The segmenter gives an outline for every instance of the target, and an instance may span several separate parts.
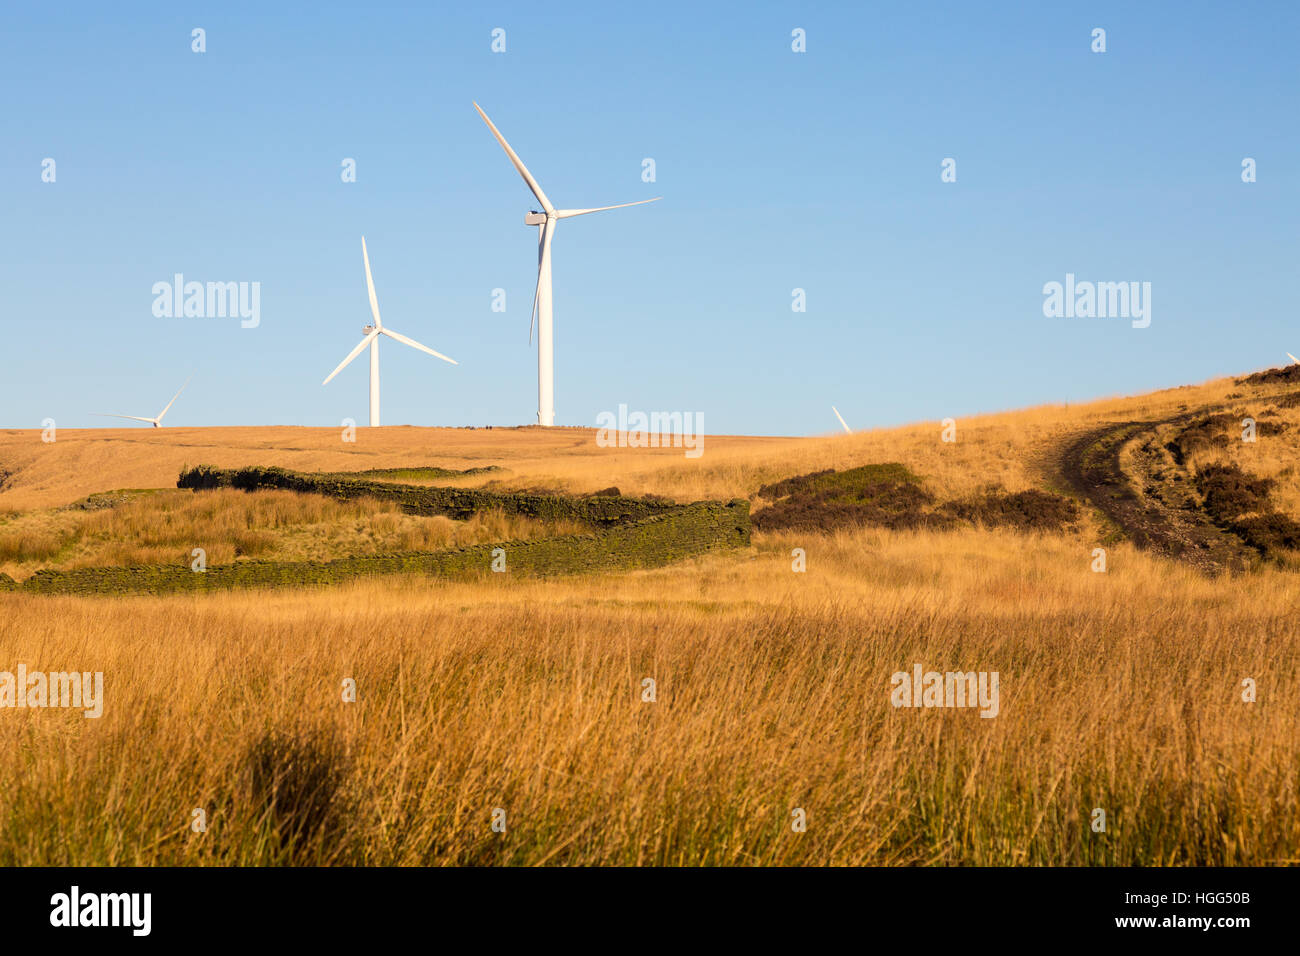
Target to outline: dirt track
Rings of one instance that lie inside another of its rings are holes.
[[[1156,431],[1162,426],[1185,424],[1206,413],[1202,410],[1161,420],[1113,423],[1083,434],[1066,447],[1061,462],[1063,476],[1073,489],[1087,499],[1139,547],[1187,563],[1208,575],[1246,570],[1257,556],[1234,536],[1216,527],[1182,489],[1176,489],[1154,466],[1161,441]],[[1126,446],[1131,446],[1132,472],[1125,472],[1120,458]],[[1176,499],[1181,506],[1171,506]]]

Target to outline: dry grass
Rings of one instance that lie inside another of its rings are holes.
[[[104,670],[108,704],[99,721],[58,712],[8,711],[0,722],[0,863],[206,863],[1131,864],[1294,863],[1300,843],[1300,684],[1296,578],[1270,570],[1253,581],[1247,601],[1238,582],[1207,580],[1118,548],[1107,576],[1087,572],[1087,552],[1068,540],[1035,540],[1027,562],[1023,537],[966,532],[947,535],[862,533],[826,539],[769,538],[751,560],[708,559],[690,567],[600,578],[448,585],[398,579],[318,593],[97,601],[6,596],[0,642],[14,665]],[[918,662],[937,669],[999,670],[1003,710],[991,721],[968,711],[893,710],[888,675]],[[265,759],[278,740],[290,791],[308,794],[277,807],[250,784],[250,763]],[[206,808],[211,829],[201,836],[187,830],[192,808]],[[1108,833],[1094,835],[1087,824],[1094,806],[1108,810]],[[789,550],[809,548],[808,573],[791,574]],[[1239,701],[1241,679],[1259,681],[1259,703]],[[640,701],[642,678],[658,681],[658,702]],[[494,807],[507,809],[507,834],[490,831]],[[358,703],[341,702],[343,678],[358,681]],[[808,832],[790,831],[793,807],[807,810]]]
[[[356,444],[341,443],[339,429],[290,427],[60,430],[56,443],[42,444],[39,430],[0,430],[0,469],[13,473],[0,492],[0,508],[27,509],[64,505],[108,488],[172,488],[182,467],[203,463],[225,468],[270,464],[301,471],[355,471],[420,464],[460,469],[493,465],[503,470],[438,483],[515,489],[545,487],[585,494],[614,485],[627,495],[660,494],[682,501],[750,496],[762,485],[787,476],[878,461],[899,461],[945,490],[945,497],[965,497],[992,483],[1014,493],[1038,485],[1045,474],[1043,457],[1061,439],[1102,422],[1177,413],[1181,409],[1218,401],[1242,389],[1225,379],[1131,398],[1113,398],[1076,406],[1055,405],[960,419],[956,444],[939,442],[940,422],[814,438],[706,436],[702,458],[687,459],[680,448],[635,449],[598,447],[594,428],[463,429],[402,427],[358,430]],[[1275,386],[1258,393],[1280,392]]]
[[[106,713],[96,721],[62,711],[0,710],[0,864],[1264,864],[1300,862],[1300,576],[1275,567],[1217,580],[1116,544],[1105,575],[1088,570],[1101,530],[1090,517],[1073,533],[1037,537],[992,531],[756,534],[754,550],[647,572],[540,580],[497,576],[463,584],[388,578],[325,590],[97,599],[0,594],[0,669],[103,670]],[[940,444],[938,423],[817,440],[707,438],[703,459],[685,460],[679,452],[596,449],[593,432],[382,430],[341,451],[335,434],[297,428],[60,434],[58,446],[30,448],[34,433],[0,435],[0,464],[13,473],[0,508],[51,508],[107,487],[168,487],[184,462],[341,470],[417,463],[508,468],[467,482],[662,493],[681,499],[743,495],[785,476],[880,461],[900,461],[951,498],[997,483],[1010,491],[1046,486],[1062,441],[1100,422],[1178,413],[1237,390],[1225,381],[1074,408],[1043,408],[959,422],[958,444]],[[254,525],[282,546],[295,527],[349,528],[348,541],[401,534],[400,516],[355,513],[265,498],[176,519],[190,532],[221,527],[231,543],[258,507]],[[917,663],[929,669],[1000,672],[1001,714],[991,721],[970,710],[893,709],[889,675]],[[147,534],[145,510],[92,516],[100,534]],[[63,532],[34,523],[10,546],[41,552],[41,535]],[[1284,468],[1285,448],[1261,444],[1253,469]],[[208,833],[190,832],[192,808],[208,811]],[[791,573],[793,548],[807,550],[807,573]],[[1107,833],[1088,828],[1095,807],[1107,810]],[[807,811],[807,833],[791,832],[794,807]],[[357,680],[358,702],[341,701],[343,679]],[[495,807],[507,810],[507,833],[490,830]],[[1241,701],[1245,677],[1258,681],[1258,701]],[[640,700],[645,677],[657,681],[657,702]]]
[[[0,522],[0,570],[19,581],[43,567],[79,567],[190,563],[193,548],[204,548],[208,564],[223,564],[244,558],[311,559],[320,560],[351,555],[439,549],[586,530],[571,522],[546,522],[498,512],[479,513],[466,521],[403,514],[394,503],[365,498],[346,502],[274,489],[249,493],[231,488],[198,492],[171,490],[134,494],[123,504],[95,511],[72,509],[42,510]]]

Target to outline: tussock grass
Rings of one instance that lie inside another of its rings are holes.
[[[47,561],[57,555],[64,545],[58,536],[45,532],[23,528],[10,533],[0,533],[0,564],[17,564]]]
[[[1070,538],[1041,537],[1025,561],[1023,534],[872,531],[823,536],[763,535],[751,561],[705,558],[686,569],[485,586],[385,582],[318,593],[92,600],[0,595],[0,647],[31,666],[104,669],[106,713],[98,722],[54,711],[5,712],[0,735],[0,863],[741,864],[1294,864],[1300,837],[1300,639],[1297,578],[1271,569],[1253,577],[1247,600],[1237,579],[1211,580],[1118,546],[1105,576],[1088,572],[1088,552]],[[921,662],[926,668],[1000,671],[1001,715],[988,721],[970,710],[896,710],[889,705],[889,675]],[[249,759],[270,765],[262,779],[291,778],[288,789],[249,784]],[[188,831],[192,807],[209,809],[209,833]],[[1108,833],[1094,835],[1087,825],[1094,806],[1107,810]],[[790,550],[808,549],[808,572],[791,574]],[[1241,679],[1259,681],[1258,703],[1240,701]],[[790,832],[791,809],[807,810],[808,832]],[[494,807],[507,810],[507,834],[490,832]],[[643,678],[657,680],[657,703],[640,701]],[[358,702],[341,702],[343,678],[357,680]]]

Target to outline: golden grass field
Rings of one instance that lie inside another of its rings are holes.
[[[1071,531],[1034,535],[972,527],[942,532],[859,528],[823,533],[755,532],[752,547],[653,570],[572,577],[454,581],[382,577],[326,589],[93,598],[0,594],[0,669],[104,671],[104,717],[57,710],[0,710],[0,864],[167,864],[1172,865],[1300,864],[1300,577],[1280,562],[1217,578],[1132,547],[1091,508]],[[33,430],[0,432],[0,567],[18,579],[47,564],[186,557],[194,535],[220,541],[222,561],[244,554],[478,541],[533,531],[490,516],[469,529],[393,513],[369,502],[310,502],[230,491],[144,495],[108,512],[62,510],[90,494],[118,489],[172,489],[183,465],[265,465],[337,471],[403,466],[501,467],[457,483],[588,492],[607,487],[686,500],[753,496],[764,482],[826,468],[901,461],[947,498],[996,486],[1060,490],[1060,448],[1092,427],[1278,394],[1224,380],[1142,396],[960,419],[956,444],[941,443],[939,423],[806,439],[709,436],[698,460],[677,449],[603,449],[589,429],[362,429],[351,446],[332,428],[201,428],[65,430],[49,445]],[[927,669],[1000,672],[1001,713],[893,708],[889,676],[917,662]],[[1300,510],[1295,430],[1229,451],[1249,471],[1277,479],[1276,502],[1293,516]],[[1092,550],[1106,540],[1108,572],[1091,572]],[[792,572],[792,548],[806,550],[807,572]],[[1257,701],[1241,700],[1243,678],[1258,682]],[[1094,808],[1106,810],[1106,833],[1089,827]],[[344,679],[356,680],[358,701],[342,701]],[[207,813],[206,833],[190,829],[196,807]],[[490,828],[494,808],[506,810],[505,833]],[[657,700],[642,702],[643,679],[657,682]],[[806,811],[806,832],[791,829],[793,809]]]

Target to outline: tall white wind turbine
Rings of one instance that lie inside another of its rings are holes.
[[[601,207],[577,209],[556,209],[522,161],[478,104],[473,104],[543,209],[531,211],[525,216],[524,224],[539,227],[538,276],[530,322],[530,344],[534,317],[537,321],[538,337],[538,424],[544,426],[554,425],[554,386],[552,289],[550,248],[558,220],[596,212],[653,202],[662,197]]]
[[[115,417],[148,423],[157,428],[161,427],[161,423],[163,418],[192,378],[192,376],[185,381],[181,388],[172,399],[157,416],[152,418],[108,413],[92,413],[99,417]]]
[[[458,363],[454,360],[382,325],[365,240],[362,236],[362,252],[370,307],[374,323],[363,327],[363,339],[321,384],[327,384],[369,345],[370,351],[370,371],[369,426],[380,426],[379,335],[386,335],[401,343],[420,350],[454,365]]]

